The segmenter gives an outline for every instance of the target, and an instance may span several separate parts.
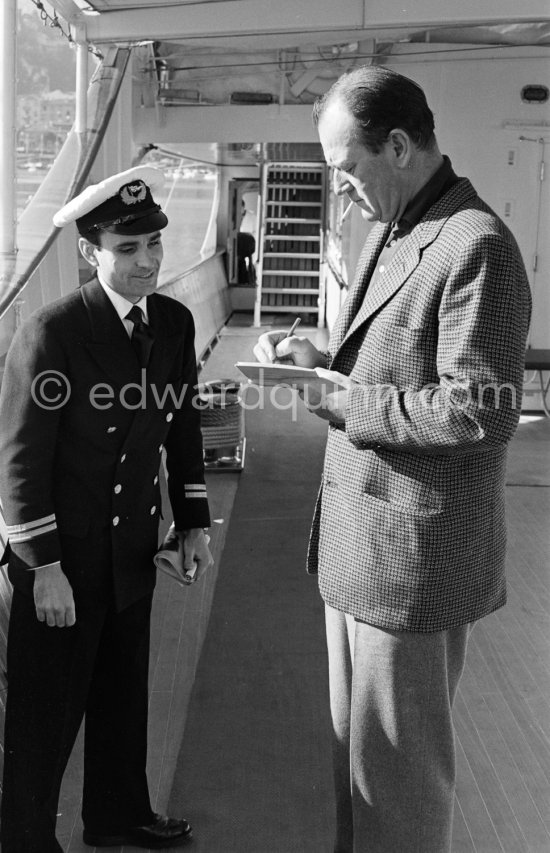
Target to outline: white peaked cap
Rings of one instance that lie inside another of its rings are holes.
[[[54,226],[60,227],[77,220],[89,213],[111,198],[117,195],[123,186],[140,181],[146,184],[152,194],[164,185],[164,173],[159,169],[152,166],[143,165],[137,166],[107,178],[99,183],[89,186],[60,209],[53,217]]]

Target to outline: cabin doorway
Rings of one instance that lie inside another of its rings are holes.
[[[243,178],[236,178],[229,181],[228,252],[228,283],[233,286],[249,288],[256,288],[256,268],[258,236],[259,195],[260,189],[258,180]]]

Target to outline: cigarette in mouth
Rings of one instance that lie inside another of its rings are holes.
[[[342,221],[344,221],[349,215],[354,204],[352,200],[342,215],[341,220]]]

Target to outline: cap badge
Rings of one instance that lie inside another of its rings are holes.
[[[134,184],[127,184],[120,189],[120,198],[125,205],[132,205],[142,201],[146,198],[147,192],[147,186],[141,181],[139,181]]]

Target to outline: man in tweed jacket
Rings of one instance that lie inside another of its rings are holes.
[[[530,294],[524,266],[513,236],[466,179],[457,177],[435,142],[433,116],[418,84],[384,67],[362,67],[342,76],[314,106],[314,116],[327,163],[334,168],[336,193],[346,193],[374,225],[367,238],[347,300],[332,331],[328,353],[319,353],[308,340],[273,332],[261,337],[254,351],[259,360],[289,357],[299,365],[318,368],[320,380],[302,390],[306,405],[329,423],[324,471],[310,539],[308,571],[317,573],[326,611],[337,813],[336,853],[445,853],[450,850],[455,776],[454,741],[451,708],[463,667],[471,623],[504,605],[506,599],[504,487],[507,446],[519,420],[525,344],[530,312]],[[337,381],[342,389],[330,394],[322,381]]]

